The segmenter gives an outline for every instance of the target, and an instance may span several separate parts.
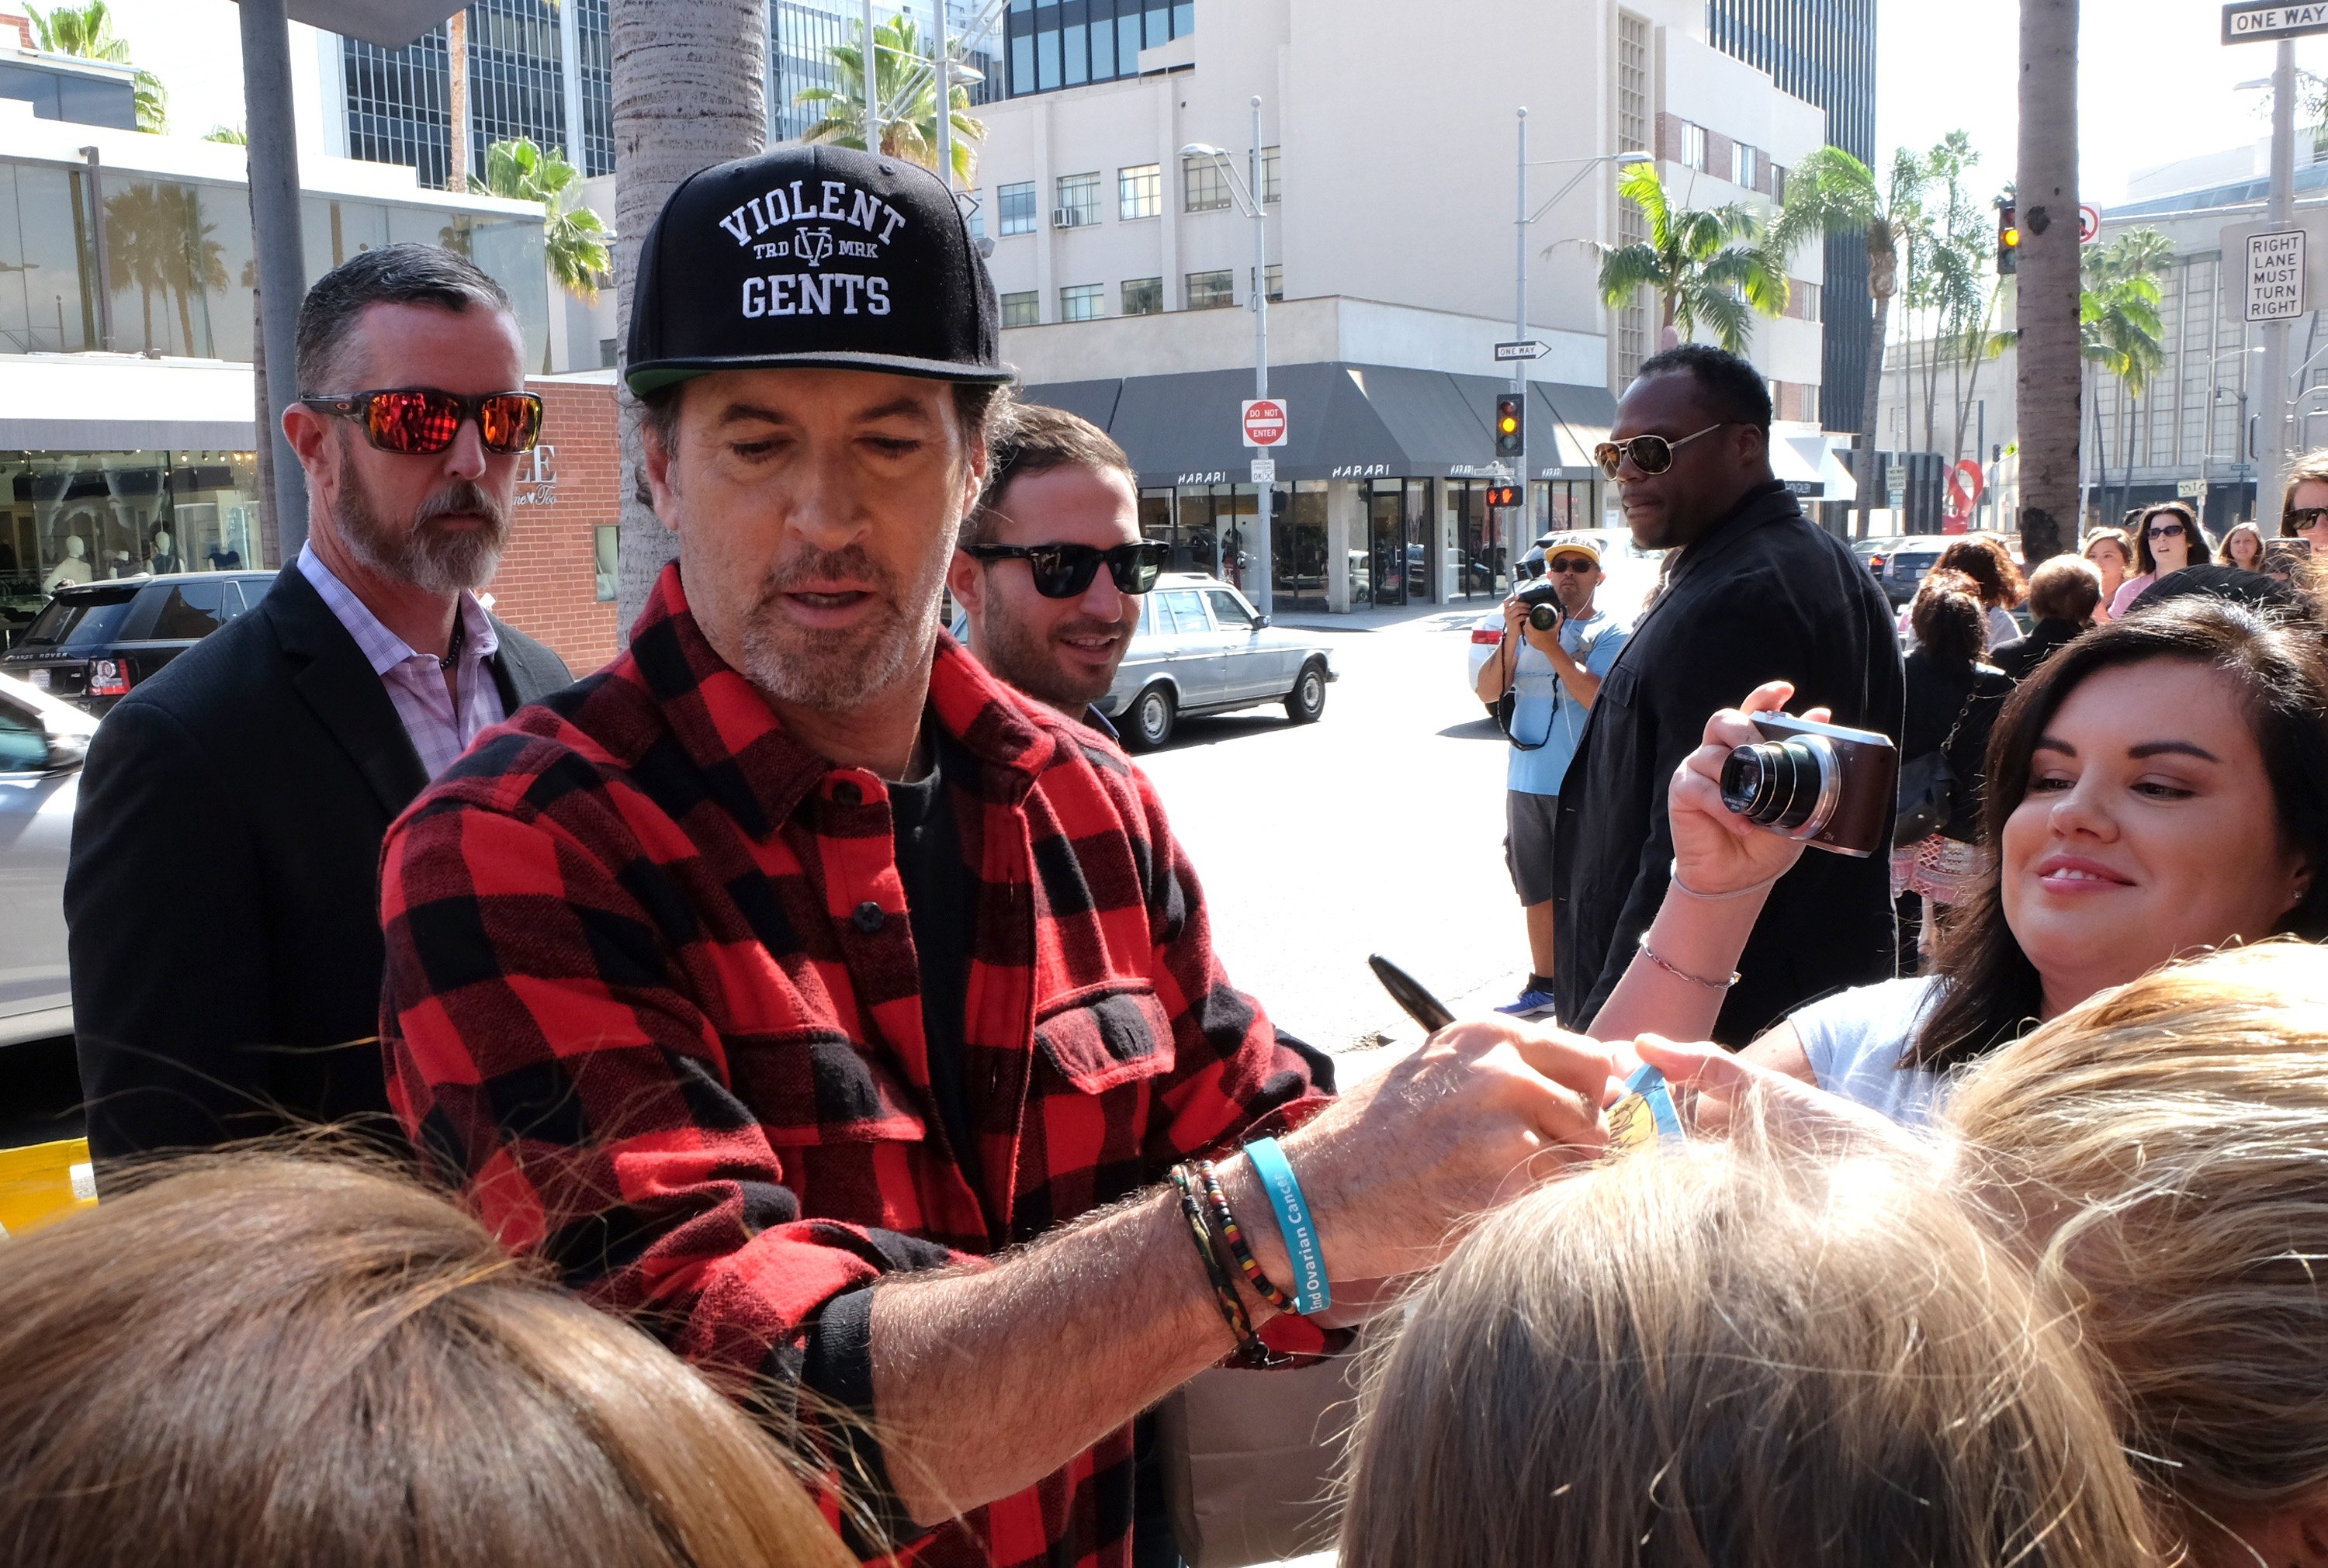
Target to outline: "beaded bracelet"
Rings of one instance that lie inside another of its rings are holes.
[[[1285,1361],[1255,1335],[1249,1317],[1214,1248],[1205,1212],[1190,1177],[1187,1163],[1174,1166],[1169,1173],[1177,1191],[1222,1315],[1238,1342],[1233,1363],[1245,1367],[1272,1367]]]
[[[1233,1259],[1261,1298],[1278,1311],[1291,1313],[1297,1311],[1294,1303],[1268,1279],[1259,1265],[1234,1215],[1218,1179],[1216,1167],[1210,1160],[1195,1161],[1196,1171]]]

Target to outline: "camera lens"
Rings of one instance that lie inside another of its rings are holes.
[[[1757,743],[1735,748],[1725,761],[1720,783],[1724,806],[1753,822],[1795,837],[1812,837],[1834,812],[1839,769],[1830,744],[1822,737],[1814,736]]]
[[[1531,606],[1528,614],[1528,619],[1532,627],[1540,632],[1550,632],[1559,624],[1560,615],[1556,607],[1549,604],[1540,603]]]

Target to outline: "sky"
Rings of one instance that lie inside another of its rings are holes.
[[[2220,44],[2220,0],[2086,0],[2080,43],[2081,194],[2104,208],[2124,198],[2127,175],[2136,169],[2252,141],[2267,134],[2258,92],[2236,90],[2237,83],[2268,75],[2274,52],[2269,44]],[[1984,184],[2000,186],[2009,178],[2014,152],[2018,8],[2014,0],[1879,0],[1878,165],[1899,146],[1927,148],[1951,129],[1966,128],[1983,155],[1978,174]],[[237,12],[230,0],[110,0],[117,31],[132,43],[137,61],[162,76],[170,90],[173,124],[195,135],[215,124],[242,122]],[[2328,36],[2298,42],[2298,66],[2328,75]]]

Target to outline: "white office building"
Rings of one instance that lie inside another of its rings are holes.
[[[1641,238],[1640,216],[1615,195],[1614,154],[1650,151],[1679,201],[1694,208],[1775,200],[1788,167],[1826,141],[1826,115],[1704,42],[1704,8],[1694,0],[1644,0],[1632,9],[1567,0],[1472,0],[1430,21],[1394,0],[1263,0],[1138,7],[1132,0],[1011,1],[999,40],[1005,90],[974,111],[989,127],[978,164],[977,212],[1004,312],[1003,352],[1037,399],[1072,408],[1111,429],[1141,470],[1143,527],[1176,546],[1176,561],[1259,588],[1258,499],[1237,418],[1253,379],[1253,289],[1254,228],[1222,162],[1182,149],[1216,145],[1244,180],[1255,163],[1265,218],[1271,395],[1288,405],[1288,440],[1275,456],[1269,581],[1280,608],[1328,609],[1498,595],[1509,559],[1544,527],[1607,525],[1614,501],[1589,462],[1621,387],[1657,340],[1653,304],[1604,307],[1591,244]],[[1816,436],[1821,255],[1801,255],[1787,317],[1757,320],[1751,350],[1798,442],[1781,442],[1788,472],[1807,495],[1849,483]],[[1516,336],[1516,107],[1527,106],[1529,210],[1577,182],[1527,232],[1525,333],[1546,350],[1528,369],[1528,512],[1489,511],[1493,398],[1513,385],[1492,345]],[[1262,99],[1259,159],[1253,158],[1251,99]]]

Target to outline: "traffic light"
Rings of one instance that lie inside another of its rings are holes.
[[[1519,504],[1517,485],[1509,484],[1489,485],[1486,492],[1487,503],[1489,507],[1499,508],[1516,507]]]
[[[1497,397],[1495,408],[1495,453],[1499,457],[1520,457],[1525,451],[1524,398],[1518,394],[1507,394]]]
[[[2014,274],[2017,270],[2017,256],[2022,236],[2017,222],[2017,210],[2014,205],[2005,204],[1999,207],[1996,262],[1997,272],[2001,276]]]

